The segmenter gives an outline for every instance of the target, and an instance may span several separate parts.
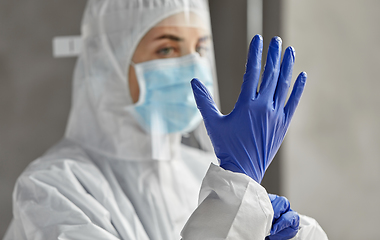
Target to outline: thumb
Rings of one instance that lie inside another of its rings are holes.
[[[200,111],[203,118],[207,127],[208,119],[216,117],[220,115],[220,113],[210,93],[207,88],[206,88],[202,82],[195,78],[191,81],[191,83],[192,87],[194,96],[197,106]]]

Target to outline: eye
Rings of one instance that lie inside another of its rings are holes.
[[[196,48],[196,52],[200,53],[198,54],[203,57],[207,55],[209,51],[209,48],[206,46],[197,46]]]
[[[158,56],[163,58],[168,57],[172,57],[173,53],[174,55],[175,49],[174,47],[165,47],[160,49],[156,52],[158,55]]]

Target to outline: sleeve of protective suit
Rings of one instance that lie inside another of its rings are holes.
[[[299,230],[297,234],[292,240],[328,240],[328,238],[326,234],[316,220],[310,217],[302,215],[300,215],[300,225]]]
[[[215,165],[211,165],[203,181],[199,199],[199,205],[187,222],[181,233],[183,240],[228,239],[250,240],[255,239],[263,239],[270,234],[273,217],[273,209],[270,200],[266,191],[263,187],[246,175],[225,170]],[[300,230],[292,240],[328,240],[327,236],[317,222],[313,219],[306,216],[300,215]]]
[[[273,211],[272,206],[266,191],[263,187],[246,175],[225,170],[215,165],[211,164],[202,184],[199,200],[200,204],[189,219],[181,233],[183,240],[228,239],[238,239],[242,240],[263,239],[270,233],[273,216]]]
[[[13,196],[13,210],[14,218],[6,236],[4,239],[16,239],[20,240],[25,239],[44,240],[42,239],[76,239],[80,240],[89,239],[121,239],[123,235],[130,237],[127,239],[148,239],[139,223],[128,219],[127,218],[124,224],[116,219],[118,215],[112,192],[108,191],[107,183],[99,172],[99,170],[91,164],[67,159],[61,159],[37,164],[33,163],[24,172],[17,181]],[[123,232],[116,230],[117,225],[123,225]],[[93,189],[99,189],[99,192],[89,191]]]

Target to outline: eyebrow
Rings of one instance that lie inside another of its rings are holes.
[[[165,34],[163,35],[162,35],[156,38],[155,40],[166,39],[173,40],[171,41],[176,41],[181,42],[179,41],[184,41],[184,38],[179,37],[174,35],[169,34]],[[198,42],[202,42],[206,41],[210,39],[210,36],[205,36],[200,38],[199,38]]]
[[[184,41],[184,39],[174,35],[169,34],[165,34],[163,35],[162,35],[156,38],[155,40],[166,39],[172,40],[175,41]]]

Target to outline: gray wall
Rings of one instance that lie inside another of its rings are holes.
[[[29,0],[27,1],[0,1],[0,239],[4,234],[12,217],[11,196],[14,184],[17,178],[29,162],[38,157],[53,144],[59,140],[63,134],[70,105],[71,85],[71,78],[76,58],[58,59],[52,59],[51,39],[55,36],[64,35],[79,34],[79,29],[81,17],[84,7],[85,1],[69,0],[57,0],[53,1],[37,0]]]
[[[302,213],[315,217],[326,231],[330,239],[352,240],[357,239],[379,239],[378,227],[380,211],[379,201],[380,197],[380,147],[380,100],[379,96],[380,34],[380,1],[374,0],[355,1],[351,0],[330,0],[308,1],[286,0],[283,8],[284,32],[286,40],[295,47],[297,54],[295,73],[305,70],[308,74],[308,80],[303,98],[296,113],[283,148],[285,161],[283,175],[285,195],[291,200],[293,208]]]

